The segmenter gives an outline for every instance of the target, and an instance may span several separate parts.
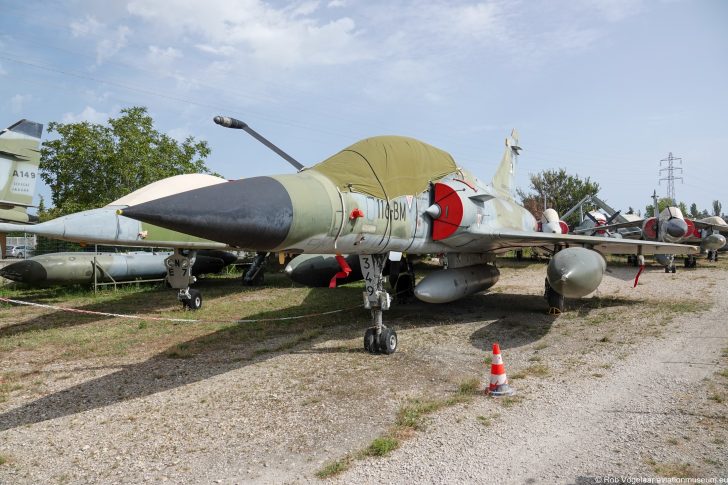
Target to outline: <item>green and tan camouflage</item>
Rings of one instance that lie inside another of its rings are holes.
[[[601,281],[604,270],[602,254],[639,254],[696,252],[696,248],[664,243],[538,232],[535,218],[513,199],[513,180],[519,151],[518,136],[514,129],[491,183],[486,183],[459,167],[448,153],[412,138],[389,136],[369,138],[347,148],[318,164],[294,174],[249,178],[160,198],[123,209],[123,215],[152,224],[242,248],[308,254],[358,255],[365,284],[364,307],[372,309],[373,331],[365,334],[365,348],[391,353],[397,336],[382,324],[381,311],[389,308],[390,298],[381,285],[385,259],[398,262],[403,254],[446,254],[447,268],[426,277],[414,289],[414,294],[426,301],[438,303],[453,301],[492,286],[498,279],[498,270],[492,264],[496,254],[516,248],[539,247],[557,253],[563,249],[570,249],[547,273],[546,294],[550,306],[563,310],[563,296],[584,296],[594,291]]]

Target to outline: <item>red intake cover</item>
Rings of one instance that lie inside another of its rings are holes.
[[[686,223],[688,228],[686,237],[691,237],[691,236],[699,239],[701,238],[701,234],[700,230],[696,227],[691,219],[684,219]]]
[[[567,223],[563,221],[560,220],[559,222],[562,234],[568,234],[569,230],[569,227]]]
[[[448,185],[441,183],[436,183],[434,186],[434,202],[440,206],[441,210],[440,216],[433,221],[433,225],[432,236],[435,241],[444,239],[454,234],[462,222],[463,214],[463,207],[462,202],[456,191]]]
[[[646,220],[643,225],[643,230],[644,236],[648,239],[657,239],[657,219],[653,217]]]

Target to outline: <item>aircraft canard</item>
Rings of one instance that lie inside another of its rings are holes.
[[[327,160],[294,174],[249,178],[169,196],[121,209],[125,216],[177,231],[259,251],[358,255],[365,283],[364,307],[372,310],[372,326],[365,334],[365,349],[374,352],[392,353],[396,347],[396,333],[382,324],[382,311],[389,308],[390,296],[382,287],[385,260],[390,259],[390,272],[399,273],[391,264],[401,264],[402,254],[446,254],[447,268],[430,274],[415,286],[411,277],[414,295],[427,302],[449,302],[488,288],[498,280],[498,269],[491,264],[496,254],[518,247],[545,247],[554,254],[547,271],[545,296],[552,310],[564,310],[563,297],[582,297],[598,288],[606,266],[602,254],[696,253],[698,248],[664,242],[624,240],[537,231],[537,221],[511,195],[513,174],[519,149],[516,132],[506,142],[506,150],[490,185],[458,167],[448,153],[414,139],[401,137],[374,137],[347,148]],[[179,297],[184,303],[189,296],[189,282],[178,281]]]
[[[40,141],[42,134],[43,125],[38,123],[26,120],[21,120],[0,132],[0,220],[23,223],[28,223],[27,207],[32,207],[39,175],[38,169],[40,161]]]

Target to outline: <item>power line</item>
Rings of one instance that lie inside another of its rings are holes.
[[[673,204],[677,204],[674,185],[675,180],[683,181],[682,172],[683,174],[682,163],[682,158],[676,157],[673,156],[672,152],[669,152],[668,157],[660,161],[660,166],[662,167],[663,163],[667,163],[665,167],[660,168],[659,173],[662,177],[663,172],[667,172],[667,176],[659,179],[658,184],[662,181],[667,181],[667,198],[671,200]],[[679,167],[675,167],[676,160],[681,166]],[[679,172],[680,176],[675,176],[675,172]]]

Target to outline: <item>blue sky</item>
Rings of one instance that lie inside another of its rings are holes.
[[[658,185],[659,161],[670,153],[683,158],[684,182],[676,185],[677,199],[708,209],[715,198],[728,206],[728,1],[637,1],[633,0],[440,2],[327,0],[290,2],[249,0],[168,1],[120,0],[113,2],[74,0],[53,2],[0,0],[0,124],[8,125],[22,117],[38,121],[104,121],[125,106],[147,105],[160,130],[180,139],[188,135],[207,140],[213,150],[207,165],[230,179],[291,171],[288,165],[242,132],[224,129],[211,122],[215,114],[226,114],[242,119],[308,166],[362,138],[386,133],[416,137],[450,152],[460,165],[489,180],[502,153],[504,138],[514,126],[520,131],[523,150],[518,169],[517,185],[527,189],[529,173],[559,167],[601,183],[601,195],[616,208],[644,208],[654,188],[665,195],[665,183]]]

